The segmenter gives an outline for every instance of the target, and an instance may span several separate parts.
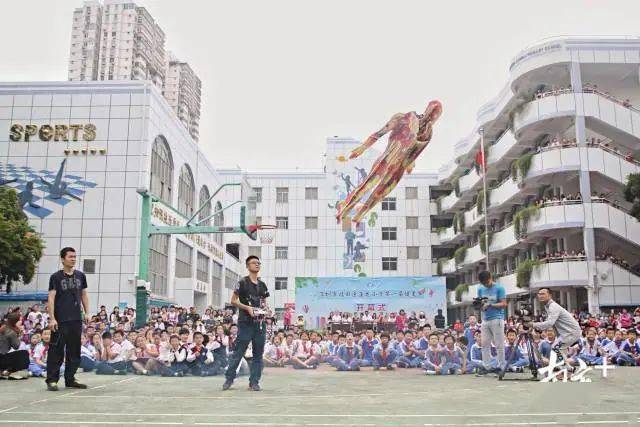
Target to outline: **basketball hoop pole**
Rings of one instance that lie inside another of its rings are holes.
[[[145,188],[140,188],[136,190],[142,199],[139,248],[140,248],[137,280],[148,282],[149,273],[150,239],[152,235],[191,234],[230,233],[244,233],[255,239],[255,232],[250,233],[249,228],[252,224],[246,224],[247,206],[242,205],[241,210],[240,226],[209,226],[199,225],[212,217],[233,206],[245,200],[240,200],[232,203],[222,209],[218,209],[215,213],[191,225],[193,221],[198,215],[225,186],[241,186],[243,183],[228,183],[220,186],[208,200],[199,207],[193,215],[189,218],[171,206],[152,194]],[[169,209],[185,219],[186,224],[182,226],[158,226],[151,223],[153,203],[160,203]],[[147,321],[147,303],[137,308],[136,327],[142,327]],[[148,294],[145,286],[137,286],[136,291],[137,301],[148,301]]]

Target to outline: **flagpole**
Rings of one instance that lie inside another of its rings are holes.
[[[483,187],[484,195],[483,200],[483,204],[485,232],[485,257],[486,267],[487,271],[490,271],[489,258],[489,235],[487,203],[488,196],[487,192],[486,173],[486,168],[487,160],[485,156],[484,139],[484,129],[480,127],[479,131],[480,137],[480,147],[482,159],[482,164],[480,165],[480,169],[482,173]]]

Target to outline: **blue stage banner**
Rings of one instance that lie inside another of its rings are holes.
[[[429,276],[419,277],[296,277],[296,311],[304,316],[307,328],[320,328],[326,324],[329,313],[333,311],[348,312],[352,313],[368,311],[370,313],[383,314],[397,313],[403,308],[408,315],[413,311],[417,312],[424,311],[429,322],[433,325],[433,320],[439,308],[446,317],[446,289],[445,278]]]

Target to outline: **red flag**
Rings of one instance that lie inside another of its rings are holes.
[[[475,161],[478,166],[478,170],[479,168],[482,172],[486,171],[486,162],[483,154],[482,149],[479,149],[475,157]]]

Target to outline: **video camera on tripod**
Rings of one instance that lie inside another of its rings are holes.
[[[522,295],[517,298],[515,302],[516,306],[514,310],[514,316],[516,323],[520,323],[524,324],[531,323],[534,315],[533,308],[529,295]]]

